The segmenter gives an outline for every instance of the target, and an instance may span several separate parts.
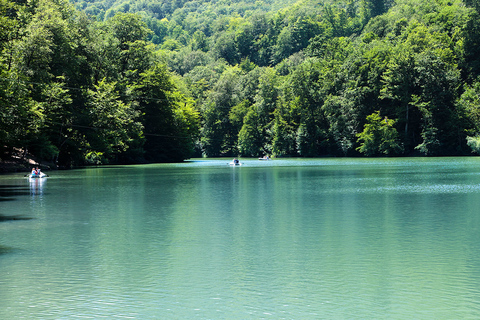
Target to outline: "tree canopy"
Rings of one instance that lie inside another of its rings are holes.
[[[0,0],[0,139],[3,157],[18,149],[64,166],[105,163],[127,163],[149,161],[179,161],[194,156],[318,156],[461,155],[479,152],[480,122],[480,45],[479,7],[477,1],[443,0],[292,1],[173,1],[77,1],[74,5],[62,0],[40,0],[32,2]]]

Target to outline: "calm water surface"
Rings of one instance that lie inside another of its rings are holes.
[[[480,158],[371,159],[247,160],[239,167],[229,167],[226,159],[189,161],[179,164],[128,166],[51,172],[49,179],[30,181],[21,174],[0,175],[0,215],[29,219],[0,222],[0,319],[279,319],[480,319]]]

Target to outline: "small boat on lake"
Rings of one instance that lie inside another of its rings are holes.
[[[234,159],[228,164],[231,166],[241,166],[242,164],[238,159]]]
[[[268,156],[267,156],[262,157],[258,158],[258,160],[264,160],[262,161],[271,160]]]
[[[27,175],[25,175],[29,178],[37,179],[41,178],[45,178],[49,176],[48,175],[42,172],[38,173],[31,173]]]

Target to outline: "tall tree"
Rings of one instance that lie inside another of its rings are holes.
[[[375,156],[383,154],[388,155],[395,155],[401,153],[402,147],[398,138],[398,133],[394,126],[396,121],[386,117],[382,119],[379,111],[367,116],[367,121],[362,132],[357,134],[360,145],[357,149],[360,152],[368,156]]]
[[[95,90],[89,90],[89,107],[92,130],[89,133],[88,139],[90,150],[87,150],[87,160],[92,161],[108,162],[113,160],[118,163],[118,156],[126,151],[133,146],[139,145],[143,142],[142,125],[139,121],[140,113],[135,107],[134,102],[123,102],[116,88],[116,83],[109,83],[103,79],[95,88]]]
[[[237,134],[229,119],[230,110],[239,103],[239,89],[237,85],[243,70],[237,67],[232,67],[226,69],[213,88],[203,107],[203,122],[202,143],[205,154],[209,156],[230,155],[236,154],[235,146],[237,141]]]
[[[138,102],[138,109],[142,115],[141,121],[144,127],[145,143],[144,147],[145,151],[145,158],[149,161],[160,162],[164,162],[170,159],[178,161],[182,159],[182,155],[179,147],[182,137],[176,136],[175,107],[178,101],[174,93],[175,86],[169,73],[165,65],[158,63],[139,75],[139,80],[133,87],[132,97]]]

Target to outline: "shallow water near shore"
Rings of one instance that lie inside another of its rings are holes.
[[[480,318],[480,157],[453,158],[350,159],[284,159],[268,161],[241,158],[242,166],[229,167],[230,159],[196,159],[177,164],[165,164],[107,167],[51,172],[49,178],[28,180],[21,174],[0,175],[0,216],[9,218],[0,222],[0,319],[113,319],[476,319]]]

